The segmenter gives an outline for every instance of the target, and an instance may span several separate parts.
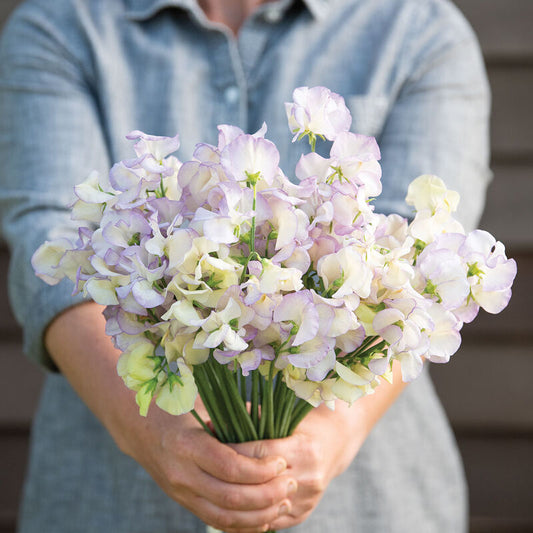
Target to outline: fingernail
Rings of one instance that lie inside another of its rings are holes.
[[[287,486],[287,495],[289,496],[296,492],[297,488],[297,484],[295,480],[290,480],[290,481]]]
[[[281,460],[277,463],[277,474],[280,474],[286,470],[287,465],[285,461]]]
[[[279,508],[278,512],[278,516],[282,516],[288,514],[289,512],[289,506],[287,503],[283,503]]]

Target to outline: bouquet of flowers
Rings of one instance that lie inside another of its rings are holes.
[[[175,416],[192,410],[199,392],[211,420],[209,426],[197,415],[198,421],[224,443],[289,436],[308,411],[323,402],[333,409],[336,399],[350,403],[374,391],[381,379],[391,380],[391,362],[399,360],[403,381],[416,379],[425,361],[446,363],[460,346],[462,325],[473,320],[481,307],[491,313],[499,313],[509,301],[517,264],[506,257],[504,246],[483,230],[467,233],[453,215],[460,197],[435,176],[423,175],[410,184],[406,200],[414,209],[413,220],[375,213],[371,200],[381,193],[380,151],[375,139],[350,132],[351,116],[341,97],[322,87],[296,89],[286,111],[295,142],[307,137],[311,150],[301,157],[290,180],[279,167],[278,148],[266,138],[266,125],[252,136],[229,124],[218,126],[218,145],[198,144],[190,161],[182,162],[172,155],[179,147],[178,136],[170,138],[131,132],[136,157],[115,164],[107,175],[92,174],[76,188],[72,216],[79,224],[77,241],[63,238],[42,244],[32,259],[36,274],[51,285],[67,276],[76,289],[106,307],[107,330],[122,353],[117,368],[127,387],[135,391],[141,415],[146,415],[152,401]],[[314,152],[317,139],[331,144],[328,159]]]

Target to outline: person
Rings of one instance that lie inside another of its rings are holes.
[[[209,524],[230,533],[244,533],[287,528],[295,532],[465,532],[467,513],[465,480],[454,440],[427,373],[405,388],[396,371],[395,385],[382,384],[374,395],[331,411],[321,407],[311,412],[291,438],[228,446],[216,442],[188,415],[173,417],[152,406],[147,418],[140,417],[132,395],[116,375],[117,352],[106,335],[100,306],[72,294],[67,282],[50,288],[34,277],[29,259],[43,241],[76,230],[68,212],[73,187],[93,169],[106,173],[112,162],[131,157],[131,144],[124,136],[135,129],[158,135],[181,134],[180,160],[189,158],[197,141],[216,144],[217,124],[228,123],[253,133],[266,121],[268,138],[276,142],[286,174],[293,170],[302,146],[292,145],[283,107],[295,87],[322,85],[344,96],[353,117],[353,131],[377,137],[382,152],[383,190],[375,209],[409,215],[403,202],[408,183],[421,173],[436,173],[463,196],[459,217],[470,230],[480,217],[488,178],[488,141],[489,91],[480,51],[473,32],[455,7],[447,0],[235,0],[25,0],[7,23],[0,45],[0,151],[3,163],[1,204],[3,231],[12,253],[9,283],[12,306],[24,330],[24,348],[30,357],[49,370],[34,425],[30,461],[19,523],[20,532],[200,532]]]

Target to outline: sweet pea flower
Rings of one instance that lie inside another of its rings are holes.
[[[406,382],[410,382],[416,379],[421,373],[423,368],[424,362],[423,358],[425,354],[424,350],[412,351],[398,352],[394,354],[394,358],[399,361],[401,369],[402,381]]]
[[[370,293],[370,287],[372,279],[372,272],[355,247],[351,246],[341,248],[338,252],[322,257],[317,264],[317,271],[323,282],[326,291],[332,291],[332,298],[343,298],[350,302],[349,308],[355,309],[359,302],[359,298],[366,298]]]
[[[348,367],[343,364],[341,360],[336,362],[335,368],[338,378],[334,380],[331,390],[336,397],[351,405],[358,399],[366,395],[373,393],[379,382],[374,374],[367,368],[361,364],[356,364]]]
[[[36,275],[48,284],[55,285],[66,277],[76,283],[80,266],[86,273],[94,273],[94,270],[89,260],[92,254],[92,250],[77,249],[76,245],[69,239],[65,238],[61,238],[43,243],[34,253],[31,259],[31,263]]]
[[[461,337],[459,332],[462,324],[452,313],[448,311],[441,305],[433,303],[426,310],[432,322],[432,328],[428,328],[425,332],[428,336],[429,344],[428,350],[425,356],[429,361],[439,363],[445,363],[449,361],[451,356],[456,353],[460,346],[461,342]]]
[[[323,157],[314,151],[301,156],[295,168],[295,175],[301,182],[310,183],[309,179],[314,178],[318,184],[322,184],[326,183],[327,179],[332,173],[332,171],[330,159]]]
[[[427,329],[428,320],[427,315],[424,310],[414,299],[408,298],[399,298],[391,300],[385,300],[386,308],[378,312],[375,316],[373,322],[373,328],[379,336],[386,340],[390,347],[395,352],[404,352],[418,349],[424,344],[425,340],[421,330]]]
[[[468,265],[468,279],[471,285],[471,293],[475,301],[486,311],[493,314],[501,312],[507,305],[511,296],[511,287],[517,272],[516,262],[512,259],[507,259],[504,245],[496,240],[490,233],[480,230],[475,230],[466,237],[459,251]]]
[[[131,293],[136,301],[145,308],[153,308],[160,305],[164,302],[166,297],[165,292],[161,288],[157,288],[156,284],[162,279],[167,268],[166,262],[152,256],[143,248],[139,246],[132,246],[125,250],[122,255],[123,259],[122,264],[124,270],[129,271],[131,283],[127,287],[124,283],[120,283],[122,291],[119,296],[124,297],[127,291],[131,290]]]
[[[116,290],[120,283],[120,279],[103,279],[95,277],[92,277],[86,281],[83,286],[83,293],[85,296],[89,295],[95,302],[104,305],[117,305],[119,302],[116,292]]]
[[[205,321],[196,308],[193,303],[187,300],[178,300],[172,304],[168,311],[162,315],[161,319],[165,321],[171,321],[180,325],[182,333],[189,333],[189,330],[183,331],[182,327],[191,328],[190,332],[195,332]]]
[[[136,155],[140,157],[147,154],[151,155],[155,160],[160,161],[169,155],[177,151],[180,145],[179,139],[179,135],[171,137],[152,135],[147,134],[138,130],[135,130],[126,135],[127,139],[136,141],[134,148]]]
[[[105,260],[111,256],[108,255],[112,252],[117,259],[123,251],[131,246],[139,245],[142,239],[152,235],[152,229],[148,221],[141,210],[135,209],[114,209],[105,211],[100,223],[100,227],[95,230],[91,238],[91,244],[94,251],[97,255]]]
[[[445,209],[440,209],[433,213],[430,209],[426,209],[416,213],[414,218],[409,227],[410,235],[417,240],[419,244],[425,245],[430,243],[438,236],[445,233],[451,233],[464,234],[465,231],[461,223],[451,216],[450,212]]]
[[[209,316],[202,324],[202,330],[196,336],[193,347],[198,348],[204,347],[211,348],[217,348],[223,344],[226,350],[240,352],[244,351],[249,345],[243,339],[246,332],[243,327],[246,324],[238,323],[243,314],[243,308],[232,298],[230,298],[225,308],[219,311],[212,311]]]
[[[301,369],[289,365],[283,369],[284,380],[288,388],[294,391],[297,397],[306,401],[315,407],[317,407],[323,403],[333,410],[335,404],[336,396],[332,391],[335,381],[334,379],[325,379],[318,382],[307,379],[305,371]]]
[[[168,259],[168,265],[169,273],[178,271],[186,263],[184,270],[191,273],[196,263],[195,256],[197,260],[198,242],[198,234],[190,229],[179,228],[172,231],[172,234],[167,236],[164,245],[164,252]],[[210,243],[210,251],[214,251],[218,250],[218,246],[214,243]]]
[[[459,194],[455,191],[448,190],[442,180],[436,176],[432,175],[422,175],[411,182],[408,188],[406,199],[406,204],[414,206],[415,210],[419,212],[424,210],[428,210],[433,214],[440,210],[446,211],[449,213],[456,211],[459,201]]]
[[[329,162],[330,168],[327,180],[331,182],[337,181],[341,184],[350,183],[364,188],[366,197],[377,196],[381,193],[382,188],[381,181],[381,167],[378,161],[381,157],[380,151],[375,138],[348,132],[342,132],[337,135],[331,149]]]
[[[238,283],[240,274],[242,270],[242,266],[231,258],[221,259],[206,253],[200,256],[196,256],[196,264],[191,265],[187,259],[179,270],[169,283],[166,289],[178,298],[185,298],[189,300],[208,307],[216,307],[220,298],[228,288]]]
[[[277,234],[275,245],[275,250],[277,251],[292,244],[297,240],[303,240],[307,236],[306,229],[309,223],[308,219],[304,212],[295,208],[289,203],[276,198],[270,198],[269,205],[272,211],[272,216],[269,222]]]
[[[222,150],[221,155],[221,164],[227,174],[231,176],[237,181],[242,181],[256,183],[259,179],[263,179],[266,183],[271,184],[279,170],[278,167],[280,157],[277,148],[272,142],[260,137],[258,138],[251,135],[239,135]]]
[[[297,346],[292,346],[284,357],[295,367],[308,369],[318,366],[329,354],[334,356],[335,338],[323,336],[318,336]],[[334,364],[334,358],[327,361],[330,365]],[[327,369],[321,369],[322,373],[327,373]]]
[[[122,353],[118,360],[117,367],[118,374],[122,377],[127,387],[133,390],[139,390],[143,383],[155,377],[153,356],[154,354],[154,345],[146,339],[145,339],[128,348],[130,349]]]
[[[221,364],[237,363],[241,369],[243,376],[248,376],[251,371],[258,369],[261,364],[266,361],[271,361],[275,359],[275,354],[273,348],[267,345],[260,348],[256,348],[242,352],[232,351],[224,351],[216,349],[213,353],[214,358]]]
[[[421,274],[423,287],[419,285],[422,293],[434,298],[447,309],[459,308],[465,303],[470,291],[470,285],[467,279],[467,266],[460,256],[452,249],[462,241],[463,236],[459,234],[445,234],[440,236],[423,250],[417,260],[417,271]]]
[[[358,327],[358,323],[355,314],[346,307],[341,299],[336,299],[324,297],[319,294],[313,288],[309,291],[312,298],[313,304],[316,308],[319,316],[319,333],[332,337],[336,337],[345,333],[350,330]]]
[[[208,196],[209,204],[213,205],[212,210],[201,207],[197,209],[189,226],[205,236],[212,241],[219,243],[230,244],[238,242],[240,234],[245,232],[241,227],[248,223],[255,214],[253,210],[253,194],[250,189],[242,188],[236,183],[229,182],[222,184],[211,190]]]
[[[272,294],[280,292],[298,291],[303,288],[302,277],[303,273],[299,269],[278,266],[268,259],[264,259],[260,262],[251,260],[248,266],[251,275],[255,275],[259,280],[259,290],[264,294]]]
[[[311,292],[307,290],[296,291],[284,295],[281,302],[274,311],[273,316],[274,321],[288,323],[288,329],[293,337],[291,343],[292,346],[298,346],[309,340],[313,339],[317,335],[319,328],[319,312],[314,304]]]
[[[173,415],[180,415],[191,411],[194,407],[195,401],[198,394],[198,390],[192,372],[183,359],[178,359],[177,363],[178,369],[178,374],[170,373],[158,392],[156,399],[156,405],[161,409]]]
[[[322,136],[329,140],[334,140],[338,134],[349,129],[351,124],[351,115],[346,106],[343,98],[324,87],[300,87],[293,91],[293,102],[285,104],[290,130],[294,134],[293,143],[300,135],[313,134],[317,136]]]
[[[175,322],[171,320],[170,325],[162,336],[161,341],[161,345],[164,349],[165,356],[168,362],[173,362],[183,358],[187,365],[195,365],[204,363],[208,359],[210,352],[210,348],[193,348],[195,333],[182,333],[185,329],[177,327],[178,332],[173,332]]]
[[[423,175],[414,180],[409,186],[406,203],[415,207],[416,213],[414,220],[410,225],[410,232],[413,237],[425,244],[432,242],[437,236],[443,233],[465,233],[461,224],[451,215],[457,208],[459,201],[459,194],[454,191],[448,190],[441,179],[432,175]]]
[[[207,200],[209,193],[213,188],[226,179],[221,168],[217,165],[211,165],[203,164],[197,161],[188,161],[183,164],[180,169],[177,178],[177,183],[184,192],[182,193],[185,204],[190,212],[195,212],[198,208],[203,206]]]
[[[72,206],[71,218],[74,220],[82,220],[96,224],[100,223],[105,206],[114,204],[117,198],[116,193],[111,186],[108,179],[104,176],[93,170],[88,176],[84,182],[74,187],[74,191],[78,199]]]
[[[218,149],[220,152],[229,144],[235,140],[239,136],[245,135],[245,132],[240,128],[236,126],[224,124],[217,127],[218,131]],[[267,126],[264,122],[261,127],[258,131],[251,135],[254,138],[264,138],[267,131]]]

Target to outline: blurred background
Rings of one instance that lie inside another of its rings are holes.
[[[470,489],[470,533],[506,533],[533,532],[533,309],[528,306],[533,292],[533,50],[533,0],[455,0],[457,4],[472,24],[481,42],[493,92],[492,137],[492,166],[494,176],[481,226],[506,243],[508,255],[517,259],[518,273],[510,306],[496,318],[482,312],[474,324],[465,326],[463,347],[451,365],[433,365],[432,372],[438,390],[450,418],[463,456]],[[21,351],[21,333],[8,307],[6,283],[8,256],[5,244],[0,243],[0,533],[14,533],[18,506],[27,459],[30,424],[37,402],[43,377],[42,372],[25,358]],[[0,0],[0,28],[17,3],[21,0]]]

